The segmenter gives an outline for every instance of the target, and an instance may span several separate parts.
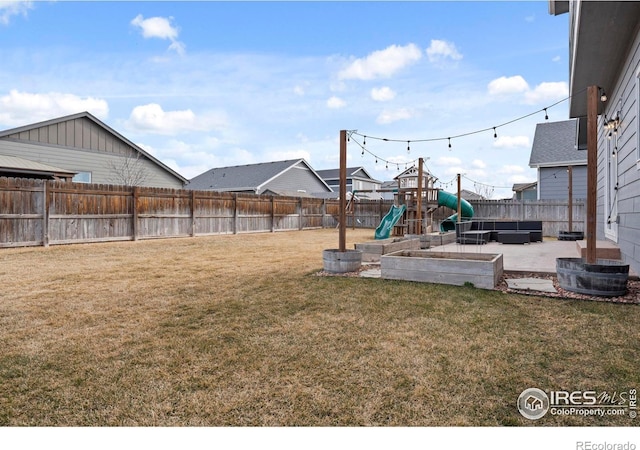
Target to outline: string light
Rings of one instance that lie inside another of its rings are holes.
[[[410,153],[410,141],[407,141],[407,153]]]
[[[497,138],[497,129],[525,119],[541,112],[545,112],[545,119],[548,120],[548,109],[552,108],[570,99],[574,96],[579,95],[586,92],[586,88],[580,91],[575,93],[571,96],[567,97],[548,106],[525,115],[521,116],[498,125],[483,129],[459,134],[447,137],[440,137],[420,139],[412,139],[411,142],[431,142],[447,140],[449,144],[449,148],[451,148],[451,139],[454,139],[468,136],[492,130],[494,131],[494,138]],[[371,136],[367,136],[353,132],[365,138],[364,145],[366,145],[366,138],[390,142],[401,142],[405,141],[409,143],[409,140],[405,139],[396,139]]]
[[[451,143],[451,139],[449,136],[448,141],[448,146],[450,152],[452,147]]]

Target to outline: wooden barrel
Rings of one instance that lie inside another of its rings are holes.
[[[582,294],[606,297],[612,297],[625,295],[627,291],[627,285],[629,270],[629,265],[620,261],[599,259],[593,264],[586,263],[583,258],[556,258],[556,266],[558,282],[561,288]]]
[[[323,267],[326,272],[337,273],[344,273],[356,271],[360,269],[362,261],[362,251],[358,250],[347,250],[342,252],[338,249],[327,249],[323,251]]]

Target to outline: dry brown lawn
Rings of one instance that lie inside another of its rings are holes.
[[[636,306],[531,297],[460,287],[360,278],[315,276],[322,267],[322,249],[337,247],[337,230],[312,231],[224,236],[2,250],[0,256],[0,426],[270,426],[611,425],[628,426],[636,423],[627,417],[546,417],[534,423],[523,418],[516,409],[517,396],[526,388],[620,391],[640,387],[640,308]],[[347,231],[348,246],[372,239],[372,230]]]

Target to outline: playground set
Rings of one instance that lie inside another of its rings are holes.
[[[461,220],[470,220],[474,214],[473,206],[465,200],[453,194],[434,187],[436,178],[422,169],[422,160],[420,160],[418,167],[414,166],[406,170],[395,178],[398,187],[394,191],[394,204],[383,218],[375,231],[375,239],[379,240],[410,235],[420,235],[434,232],[433,213],[439,207],[443,206],[460,212]],[[442,221],[439,225],[439,232],[455,231],[458,220],[458,212],[456,212]]]

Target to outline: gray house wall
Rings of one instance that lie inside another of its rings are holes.
[[[538,195],[540,200],[566,200],[568,197],[568,167],[542,167],[538,169],[538,174],[539,178],[538,185]],[[572,194],[574,199],[582,199],[586,198],[587,188],[587,170],[586,166],[573,166],[572,171]]]
[[[21,131],[7,135],[0,139],[0,154],[19,157],[78,172],[91,172],[91,183],[121,184],[120,179],[115,172],[121,169],[127,160],[134,161],[139,158],[137,163],[143,167],[144,173],[142,181],[136,184],[141,186],[175,188],[183,188],[184,182],[165,168],[151,160],[127,143],[86,117],[80,117]]]
[[[264,184],[260,189],[260,193],[269,190],[275,192],[295,193],[301,191],[308,193],[328,192],[327,186],[323,184],[319,178],[302,162],[299,162],[274,179]]]
[[[114,168],[121,167],[122,161],[128,156],[80,149],[69,149],[62,147],[54,147],[41,144],[33,144],[0,139],[0,154],[19,157],[78,172],[91,172],[91,183],[117,184],[117,178],[113,172]],[[182,188],[183,184],[177,178],[172,176],[160,167],[141,156],[140,163],[144,165],[146,174],[139,186],[177,188]]]
[[[618,220],[617,241],[624,259],[636,273],[640,273],[640,156],[638,148],[640,137],[639,111],[640,79],[640,31],[636,28],[628,55],[615,82],[615,86],[604,106],[604,114],[609,118],[615,117],[618,109],[620,110],[620,123],[617,135],[617,154],[613,161],[617,164],[618,180],[617,200]],[[605,188],[607,164],[607,153],[611,147],[608,141],[608,131],[604,127],[604,116],[600,116],[598,126],[598,188],[597,211],[597,239],[611,238],[605,234],[606,221],[610,211],[605,211]]]

